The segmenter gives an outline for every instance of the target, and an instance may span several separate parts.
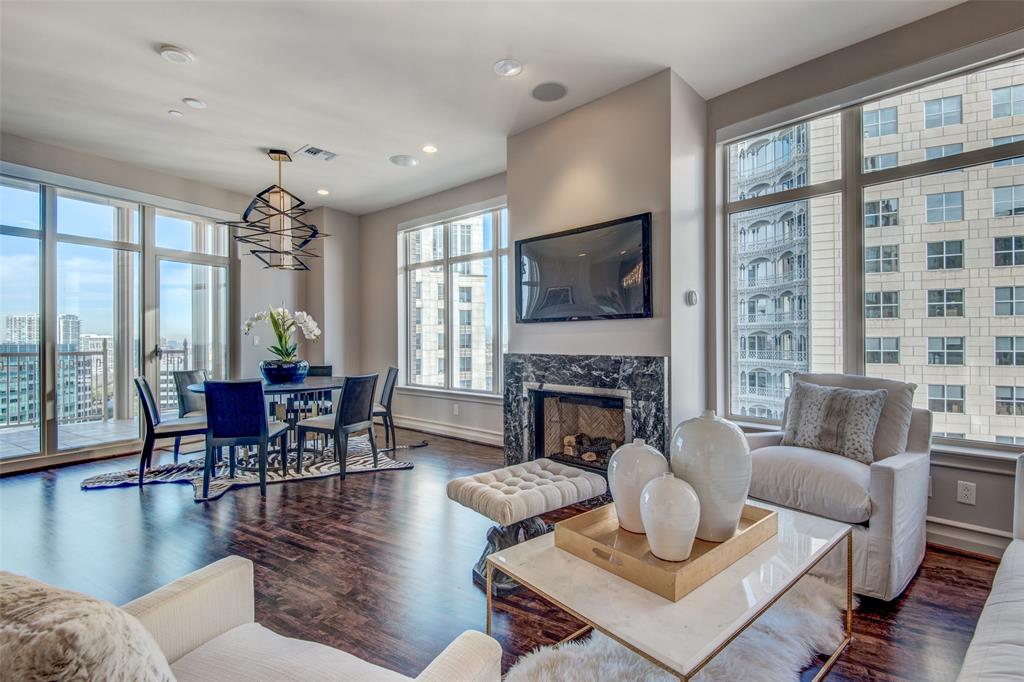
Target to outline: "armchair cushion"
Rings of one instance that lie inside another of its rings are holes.
[[[329,680],[338,682],[393,681],[409,681],[407,677],[361,660],[355,656],[322,644],[284,637],[256,623],[236,627],[207,642],[176,661],[171,668],[178,682],[217,680],[221,682],[248,682],[252,680],[274,680],[284,682],[305,682],[311,680]]]
[[[797,373],[794,378],[807,383],[863,390],[885,389],[888,393],[877,426],[874,438],[874,459],[878,460],[898,454],[907,450],[908,438],[913,410],[913,396],[916,389],[916,384],[872,377],[838,374],[807,374]]]
[[[761,500],[851,524],[864,523],[870,518],[872,508],[870,494],[870,466],[843,456],[807,448],[780,445],[760,448],[752,452],[752,471],[750,495]]]
[[[816,385],[801,381],[796,381],[789,398],[789,405],[782,444],[820,450],[841,455],[869,465],[874,459],[874,438],[879,419],[886,400],[887,393],[884,389],[868,391],[838,387]]]

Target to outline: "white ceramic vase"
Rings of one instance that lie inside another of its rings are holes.
[[[716,416],[713,411],[707,410],[700,416],[680,423],[673,432],[670,445],[671,465],[675,475],[690,483],[700,500],[701,518],[696,535],[699,539],[715,542],[725,541],[734,535],[749,491],[751,472],[751,459],[748,443],[743,433],[736,424]]]
[[[630,444],[626,444],[618,448],[610,458],[607,471],[610,490],[620,525],[625,530],[641,534],[645,532],[640,513],[640,497],[644,487],[651,480],[671,470],[664,455],[641,439],[636,439]]]
[[[676,562],[687,560],[690,555],[701,515],[701,508],[698,496],[690,484],[668,472],[648,482],[641,495],[641,514],[651,552],[659,559]]]

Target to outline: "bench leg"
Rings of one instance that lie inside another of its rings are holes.
[[[486,559],[488,555],[542,535],[553,530],[553,526],[547,524],[539,517],[535,516],[507,526],[495,526],[489,529],[487,535],[487,545],[479,559],[473,567],[473,582],[486,591],[487,581],[486,577],[487,565]],[[514,592],[521,588],[519,584],[496,568],[492,581],[492,595],[499,596]]]

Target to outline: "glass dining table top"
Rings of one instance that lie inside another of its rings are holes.
[[[293,383],[270,383],[263,380],[264,393],[269,395],[278,394],[291,394],[338,390],[344,386],[345,377],[339,376],[307,376],[304,381]],[[204,383],[188,384],[188,390],[197,393],[204,393]]]

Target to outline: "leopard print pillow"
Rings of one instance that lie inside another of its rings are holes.
[[[789,398],[789,406],[782,444],[821,450],[851,458],[870,465],[874,460],[873,444],[876,430],[888,393],[886,389],[864,390],[825,386],[796,381]]]

